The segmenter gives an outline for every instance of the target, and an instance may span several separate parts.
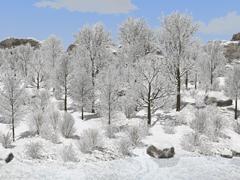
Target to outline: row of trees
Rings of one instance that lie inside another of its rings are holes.
[[[89,110],[93,113],[97,112],[103,112],[107,115],[108,123],[110,125],[115,111],[124,111],[128,117],[132,112],[140,107],[147,107],[147,114],[148,124],[151,124],[151,114],[158,109],[163,107],[167,103],[170,96],[176,95],[176,110],[181,111],[181,87],[183,78],[185,78],[185,84],[187,89],[189,80],[195,81],[195,89],[200,82],[202,87],[209,88],[213,83],[219,71],[225,63],[222,46],[217,42],[210,42],[205,45],[195,38],[198,26],[189,15],[178,13],[174,13],[164,18],[159,32],[154,32],[143,19],[133,18],[129,18],[120,26],[119,33],[119,40],[120,46],[115,46],[111,39],[110,33],[105,30],[103,24],[96,24],[92,26],[85,26],[76,34],[74,45],[65,52],[60,40],[53,36],[44,41],[39,49],[35,49],[29,45],[16,47],[16,48],[1,50],[1,66],[2,70],[1,81],[1,102],[2,112],[12,121],[13,136],[14,138],[14,127],[15,121],[22,109],[27,103],[23,101],[26,94],[26,87],[35,89],[38,91],[44,88],[52,91],[56,98],[63,99],[64,109],[67,112],[69,104],[68,101],[70,97],[78,106],[82,113],[82,119],[84,116],[84,111]]]

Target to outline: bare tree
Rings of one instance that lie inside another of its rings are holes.
[[[152,110],[153,112],[162,107],[165,103],[167,98],[171,93],[170,83],[165,79],[167,79],[163,73],[163,69],[162,62],[163,64],[163,59],[157,55],[153,54],[148,54],[150,55],[146,56],[140,60],[137,66],[137,81],[136,92],[138,92],[138,95],[141,101],[140,102],[142,106],[147,106],[147,113],[148,125],[151,125],[151,118]]]
[[[90,102],[91,101],[92,93],[92,88],[91,77],[87,71],[83,66],[79,67],[80,66],[76,66],[74,70],[75,74],[74,79],[72,80],[70,92],[72,97],[73,97],[73,100],[77,102],[81,109],[81,114],[82,112],[81,118],[84,119],[84,110]]]
[[[235,109],[234,118],[237,119],[238,117],[238,113],[236,112],[238,112],[237,108],[238,110],[237,102],[238,104],[238,99],[240,96],[240,66],[238,65],[234,67],[233,71],[229,72],[229,73],[226,80],[226,93],[231,97],[234,99],[235,99]]]
[[[11,68],[13,68],[13,67],[11,63],[7,63],[9,64],[5,64],[5,71],[4,76],[2,80],[3,86],[1,89],[0,94],[0,101],[1,113],[9,119],[11,123],[13,141],[15,141],[15,127],[16,121],[17,121],[22,117],[23,113],[23,107],[24,89],[25,89],[24,85],[19,77],[18,75],[17,77],[16,70]],[[9,62],[11,62],[10,60],[9,58]]]
[[[92,111],[94,114],[95,110],[95,105],[96,97],[95,99],[96,85],[96,77],[102,68],[105,62],[107,54],[108,54],[107,50],[107,46],[110,45],[111,41],[110,38],[109,33],[105,31],[103,25],[99,24],[96,24],[92,27],[86,26],[82,28],[80,32],[76,35],[76,43],[79,47],[82,52],[82,54],[86,59],[90,61],[89,65],[90,67],[89,69],[91,73],[93,91],[92,106]]]
[[[188,62],[186,58],[188,48],[192,47],[193,41],[193,36],[197,29],[197,25],[193,22],[191,17],[187,15],[176,12],[168,16],[163,19],[160,37],[161,46],[166,60],[166,67],[170,78],[174,84],[176,84],[177,99],[176,104],[176,110],[180,112],[181,100],[181,78],[192,66],[191,62]]]
[[[210,76],[210,84],[212,87],[214,79],[218,73],[219,70],[226,64],[226,60],[224,54],[223,55],[224,51],[223,46],[217,41],[212,41],[208,43],[207,44],[204,49],[208,56],[208,58],[206,64],[208,68]]]
[[[72,75],[73,69],[73,65],[71,60],[68,54],[67,54],[62,55],[62,56],[59,61],[60,61],[57,68],[57,84],[59,85],[63,92],[64,96],[64,111],[67,111],[67,101],[69,93],[69,90],[72,78],[73,78],[73,73]]]
[[[57,66],[59,63],[59,61],[62,56],[63,52],[63,48],[61,42],[57,37],[53,36],[52,36],[45,40],[42,45],[43,57],[45,60],[46,66],[45,66],[47,74],[49,78],[49,82],[48,84],[50,88],[53,88],[53,92],[56,88],[56,74]]]
[[[43,55],[43,51],[39,50],[35,50],[33,57],[30,63],[29,77],[30,84],[34,87],[38,88],[36,89],[38,90],[43,87],[45,87],[46,83],[46,82],[48,78],[46,70],[45,58],[44,60]]]
[[[110,126],[112,118],[113,114],[116,110],[118,104],[118,100],[119,96],[118,97],[119,88],[119,84],[117,76],[117,70],[114,65],[112,65],[106,69],[105,72],[101,73],[101,80],[99,80],[100,85],[99,85],[101,93],[100,98],[102,110],[104,111],[107,116],[108,120],[108,123]]]
[[[29,44],[25,45],[23,45],[16,47],[17,56],[19,63],[20,70],[22,73],[23,77],[27,78],[28,76],[30,63],[33,57],[34,48]]]

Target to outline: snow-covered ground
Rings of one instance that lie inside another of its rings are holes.
[[[192,119],[194,115],[192,103],[195,103],[195,99],[187,91],[182,99],[188,103],[182,111],[186,120],[186,125],[175,126],[174,134],[166,134],[164,130],[164,120],[174,117],[178,115],[174,110],[170,111],[157,111],[153,117],[153,124],[155,125],[150,128],[149,135],[142,140],[143,145],[133,149],[133,155],[129,157],[118,156],[116,144],[118,138],[114,139],[104,138],[104,145],[111,150],[112,155],[116,155],[113,160],[105,155],[98,152],[91,154],[84,154],[78,151],[76,145],[78,140],[61,138],[61,144],[55,144],[39,137],[25,138],[20,138],[21,133],[28,131],[27,121],[23,121],[17,126],[16,131],[17,140],[12,149],[5,149],[0,146],[0,159],[4,159],[11,151],[15,156],[14,160],[7,164],[0,160],[0,180],[30,179],[35,180],[56,180],[60,179],[67,180],[77,180],[81,179],[94,180],[123,180],[166,180],[176,180],[180,179],[187,180],[195,179],[200,180],[212,179],[210,180],[240,179],[240,158],[235,157],[231,159],[222,158],[218,155],[210,156],[204,156],[197,153],[184,151],[181,144],[184,140],[184,135],[192,131],[188,123]],[[79,112],[71,112],[75,120],[76,135],[80,136],[84,130],[91,128],[101,130],[101,135],[104,135],[104,126],[103,119],[99,118],[82,121]],[[219,140],[215,147],[217,151],[221,149],[223,145],[226,150],[235,150],[240,151],[240,135],[236,133],[230,128],[225,128],[224,133],[231,138]],[[150,145],[154,145],[159,148],[174,147],[176,153],[173,159],[154,159],[146,154],[146,148]],[[40,160],[32,160],[25,156],[25,145],[32,141],[40,141],[45,149],[44,154],[44,158]],[[64,162],[61,158],[61,152],[65,145],[73,144],[79,158],[79,162]],[[227,122],[232,121],[233,113],[226,108],[220,108]],[[228,99],[222,92],[210,92],[209,95],[220,99]],[[125,119],[125,124],[137,124],[143,119],[139,118],[135,118],[129,120]],[[7,132],[9,129],[8,125],[0,123],[0,132]],[[137,114],[137,117],[144,116],[146,112],[142,111]],[[118,120],[124,121],[124,117],[119,116]]]

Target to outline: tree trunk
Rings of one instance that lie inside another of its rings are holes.
[[[12,133],[13,143],[15,140],[15,128],[14,115],[14,108],[12,104]]]
[[[64,111],[68,112],[67,111],[67,78],[65,75],[65,85],[64,89],[65,93],[64,102]]]
[[[147,114],[148,118],[147,116],[148,120],[148,125],[151,125],[151,103],[148,103],[148,107]]]
[[[39,75],[38,73],[37,80],[37,90],[41,89],[40,88],[40,82]]]
[[[210,82],[212,88],[213,82],[213,71],[211,67],[210,78]]]
[[[151,84],[149,84],[148,95],[148,102],[147,107],[148,105],[147,110],[147,115],[148,121],[148,125],[151,125]]]
[[[108,123],[110,126],[111,122],[111,96],[109,91],[108,98]]]
[[[92,108],[91,112],[94,113],[95,113],[95,65],[94,60],[95,59],[91,58],[92,66],[92,83],[93,89],[92,104]]]
[[[234,115],[235,119],[236,121],[238,117],[238,108],[237,104],[238,100],[237,102],[238,97],[236,95],[235,104],[235,117]]]
[[[84,108],[82,104],[81,111],[82,115],[81,113],[81,118],[83,121],[84,117]]]
[[[197,80],[198,76],[197,78],[197,73],[195,73],[195,90],[197,90]]]
[[[185,86],[186,90],[188,90],[188,71],[186,71]]]
[[[181,101],[181,93],[180,95],[181,91],[181,83],[180,74],[180,70],[178,66],[177,71],[177,98],[176,107],[176,111],[180,111]]]

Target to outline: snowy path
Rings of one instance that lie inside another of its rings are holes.
[[[14,160],[12,163],[3,165],[0,169],[0,179],[3,180],[23,179],[28,180],[36,180],[40,179],[47,180],[56,180],[60,179],[69,180],[79,180],[83,179],[92,180],[160,180],[158,179],[177,180],[179,179],[188,180],[192,179],[203,180],[209,179],[214,180],[219,180],[232,179],[236,180],[240,179],[240,159],[227,159],[215,157],[192,157],[188,156],[178,157],[167,160],[158,160],[150,158],[146,156],[139,157],[135,157],[122,160],[118,160],[107,162],[69,164],[43,163],[45,164],[35,163],[24,163]]]

